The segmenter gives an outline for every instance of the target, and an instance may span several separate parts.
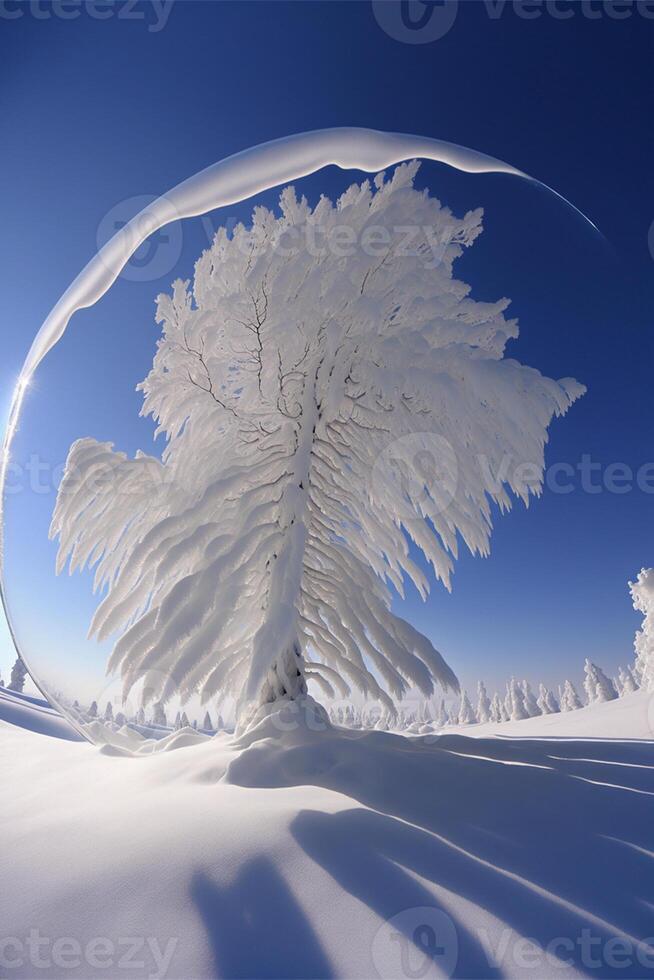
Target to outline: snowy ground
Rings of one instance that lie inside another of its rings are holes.
[[[80,742],[50,708],[5,692],[0,694],[0,771],[3,789],[0,861],[0,977],[315,977],[369,978],[615,976],[654,977],[654,927],[654,744],[648,740],[648,698],[642,694],[571,713],[498,726],[496,738],[488,725],[412,739],[381,732],[314,731],[283,716],[265,723],[258,737],[239,744],[225,735],[184,747],[194,736],[180,732],[174,749],[135,759]]]

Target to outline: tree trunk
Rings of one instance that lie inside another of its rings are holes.
[[[304,674],[302,653],[299,643],[296,643],[278,658],[269,671],[261,691],[261,700],[263,704],[271,703],[284,698],[294,700],[307,695],[307,686]]]

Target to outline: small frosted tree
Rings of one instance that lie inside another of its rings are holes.
[[[476,717],[466,690],[462,688],[460,700],[458,718],[458,724],[463,725],[472,724],[476,722]]]
[[[639,688],[632,671],[628,664],[625,668],[621,667],[619,669],[620,697],[635,692]]]
[[[213,724],[210,715],[209,710],[205,714],[203,722],[203,730],[208,731],[213,731]]]
[[[589,704],[595,702],[605,702],[618,698],[618,693],[613,683],[600,667],[592,662],[587,658],[585,661],[585,671],[584,686]]]
[[[163,703],[159,701],[154,704],[153,721],[153,725],[160,727],[167,727],[168,724]]]
[[[27,669],[21,657],[18,656],[12,668],[8,689],[19,693],[23,693],[25,682],[27,675]]]
[[[484,682],[480,680],[478,683],[478,692],[476,716],[479,723],[484,723],[490,721],[490,716],[491,702],[488,696]]]
[[[113,708],[111,702],[108,702],[105,709],[104,716],[104,722],[112,722],[114,719],[113,712]]]
[[[564,683],[561,699],[561,711],[567,711],[576,710],[582,707],[582,702],[573,683],[567,679]]]
[[[435,722],[436,726],[439,728],[444,728],[449,724],[450,720],[449,713],[444,699],[441,699]]]
[[[506,706],[511,721],[523,720],[529,717],[524,702],[524,696],[522,688],[518,681],[513,677],[508,684]]]
[[[138,710],[136,716],[136,724],[142,727],[146,725],[146,721],[145,712],[144,708],[141,706]]]
[[[529,717],[533,717],[542,713],[540,709],[539,704],[532,690],[530,683],[525,678],[521,683],[525,708]]]
[[[544,715],[547,714],[558,713],[560,710],[560,706],[553,692],[542,683],[539,686],[539,694],[537,702],[539,713]]]
[[[490,720],[494,723],[500,723],[504,720],[503,718],[502,703],[499,695],[496,691],[491,699],[490,716]]]
[[[98,708],[97,701],[93,700],[91,704],[87,715],[91,718],[98,718]]]
[[[196,264],[193,284],[176,281],[171,295],[159,296],[157,319],[163,330],[151,372],[142,384],[144,416],[152,416],[167,443],[161,460],[139,454],[133,459],[89,437],[71,447],[50,531],[59,540],[58,571],[95,566],[96,585],[106,591],[90,626],[97,640],[118,636],[107,669],[121,672],[126,693],[141,681],[147,698],[235,695],[242,718],[258,705],[306,696],[309,681],[330,696],[348,697],[354,688],[389,708],[412,686],[429,698],[436,683],[456,689],[456,678],[429,640],[391,611],[392,587],[402,592],[407,575],[425,597],[429,582],[410,556],[409,538],[426,555],[439,579],[449,586],[458,534],[473,553],[488,553],[492,503],[510,508],[509,490],[524,500],[541,491],[547,428],[584,390],[570,378],[556,382],[504,355],[506,343],[518,335],[517,321],[504,317],[509,301],[478,302],[453,274],[453,264],[482,231],[481,209],[459,217],[413,185],[418,163],[399,165],[392,176],[353,186],[334,204],[323,196],[314,209],[290,187],[281,194],[279,214],[257,207],[250,227],[222,230]],[[527,462],[541,475],[527,485],[518,464]],[[338,239],[345,223],[352,234],[347,258]],[[417,239],[406,249],[406,226],[416,229]],[[324,247],[289,246],[315,240],[317,231]],[[437,263],[431,246],[440,243]]]
[[[629,583],[634,608],[643,614],[643,621],[641,629],[637,631],[634,642],[636,657],[634,668],[634,672],[638,685],[647,690],[654,690],[654,569],[642,569],[636,581]]]

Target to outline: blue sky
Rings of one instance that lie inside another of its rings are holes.
[[[576,466],[585,454],[602,467],[626,462],[634,471],[654,458],[651,446],[652,286],[654,264],[647,240],[654,213],[651,190],[654,159],[651,126],[654,25],[635,10],[622,21],[609,16],[600,2],[597,20],[577,12],[567,21],[546,15],[527,21],[508,3],[495,18],[484,3],[461,3],[449,32],[428,44],[404,44],[381,29],[368,2],[174,3],[164,25],[152,4],[140,3],[132,20],[119,0],[97,21],[84,5],[63,7],[79,16],[64,21],[45,5],[3,5],[15,18],[0,18],[0,125],[2,148],[0,263],[3,273],[3,353],[0,381],[4,405],[35,331],[63,290],[94,253],[103,219],[119,202],[164,192],[182,179],[234,151],[289,133],[335,125],[360,125],[439,137],[489,152],[552,185],[598,224],[614,252],[594,239],[566,209],[538,192],[479,177],[475,185],[434,169],[427,174],[432,191],[455,208],[471,203],[492,204],[487,215],[488,247],[479,242],[460,271],[481,299],[511,295],[523,331],[511,354],[555,377],[572,374],[588,385],[588,395],[554,426],[547,459]],[[410,596],[403,610],[434,641],[467,684],[484,675],[494,685],[514,672],[553,683],[568,675],[578,678],[585,655],[611,670],[628,660],[638,616],[632,611],[625,583],[654,558],[651,512],[654,497],[637,488],[627,493],[585,492],[578,475],[572,494],[551,493],[497,522],[490,560],[461,556],[451,597],[438,586],[426,606]],[[87,435],[115,441],[121,450],[150,449],[151,427],[136,417],[140,403],[132,385],[146,373],[156,337],[152,299],[172,279],[167,267],[159,280],[120,280],[96,308],[78,314],[69,333],[40,371],[16,448],[17,458],[35,452],[55,465],[63,460],[72,437]],[[37,495],[7,533],[16,572],[14,596],[17,624],[28,647],[70,650],[81,643],[79,626],[94,606],[86,578],[51,584],[52,547],[46,540],[49,498]],[[197,221],[185,228],[176,273],[186,272],[207,240],[206,226]],[[0,671],[6,675],[13,656],[6,636],[0,649]],[[330,172],[323,177],[330,190],[345,179]]]

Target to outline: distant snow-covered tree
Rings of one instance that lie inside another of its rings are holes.
[[[521,682],[521,685],[525,709],[529,717],[533,717],[542,713],[537,700],[532,690],[530,683],[526,679]]]
[[[435,723],[437,728],[443,728],[449,724],[449,714],[444,699],[441,699],[439,707],[436,716]]]
[[[625,667],[620,667],[619,670],[620,695],[623,696],[635,692],[639,688],[630,666],[628,665]]]
[[[523,720],[529,717],[524,702],[524,696],[522,688],[514,676],[508,684],[506,706],[511,721]]]
[[[122,727],[127,724],[127,720],[123,712],[118,712],[115,717],[115,723],[118,727]]]
[[[97,701],[93,700],[90,706],[88,713],[89,717],[94,718],[98,718],[98,708]]]
[[[203,726],[202,726],[205,731],[213,731],[213,725],[211,717],[208,710],[205,714],[203,722]]]
[[[463,725],[472,724],[476,722],[476,717],[466,690],[462,688],[461,693],[458,715],[458,724]]]
[[[112,722],[114,719],[113,712],[113,708],[111,702],[108,702],[105,709],[104,716],[104,722]]]
[[[539,713],[543,715],[560,712],[560,707],[552,691],[543,684],[539,684],[539,694],[537,700],[537,702]]]
[[[573,683],[567,679],[564,683],[561,701],[561,710],[564,711],[576,710],[582,707],[582,702]]]
[[[136,721],[137,725],[141,726],[145,726],[146,722],[144,707],[140,707],[137,712],[136,717]]]
[[[126,693],[139,682],[152,700],[235,694],[243,716],[259,704],[306,695],[308,682],[346,698],[352,687],[389,707],[411,687],[431,697],[435,681],[455,689],[457,679],[428,639],[391,611],[392,586],[402,591],[405,574],[425,597],[429,581],[410,556],[409,536],[448,588],[459,535],[474,554],[489,552],[492,501],[507,510],[511,491],[524,500],[541,489],[547,430],[553,415],[563,415],[584,389],[570,378],[556,382],[504,355],[506,343],[518,335],[517,321],[504,317],[509,301],[473,301],[468,286],[453,277],[453,264],[482,231],[481,209],[459,218],[414,184],[417,162],[350,188],[335,204],[323,196],[314,209],[290,187],[282,191],[279,216],[260,206],[250,226],[221,231],[196,264],[193,285],[178,281],[158,302],[157,319],[163,330],[151,371],[140,387],[144,395],[142,414],[153,418],[167,443],[161,460],[138,453],[134,459],[88,437],[71,446],[50,532],[59,539],[58,570],[96,566],[95,584],[106,591],[90,626],[98,641],[119,634],[107,669],[121,672]],[[337,238],[345,223],[356,241],[346,259]],[[317,230],[325,248],[279,247],[280,242],[314,240]],[[383,230],[384,247],[367,245],[370,227]],[[526,484],[519,463],[537,467],[538,479]],[[404,246],[407,225],[419,233],[410,250]],[[432,241],[439,241],[438,263],[432,262]]]
[[[636,658],[634,671],[638,685],[647,690],[654,690],[654,569],[642,569],[636,581],[629,583],[634,608],[643,614],[644,618],[641,629],[637,631],[634,643]]]
[[[497,723],[501,723],[503,719],[502,703],[499,695],[496,691],[491,699],[490,716],[490,721]]]
[[[12,668],[8,689],[19,693],[23,693],[25,682],[27,675],[27,669],[21,657],[18,656]]]
[[[183,728],[191,727],[188,717],[186,712],[182,712],[182,715],[180,721],[180,727]]]
[[[612,700],[618,697],[617,691],[612,681],[606,675],[601,668],[592,662],[587,658],[585,661],[585,671],[584,686],[589,704],[595,702],[604,702]]]
[[[163,703],[159,701],[154,704],[153,720],[153,724],[160,727],[167,727],[168,724]]]
[[[477,688],[478,692],[476,716],[479,723],[484,723],[490,721],[490,716],[491,702],[488,696],[484,682],[480,680]]]

